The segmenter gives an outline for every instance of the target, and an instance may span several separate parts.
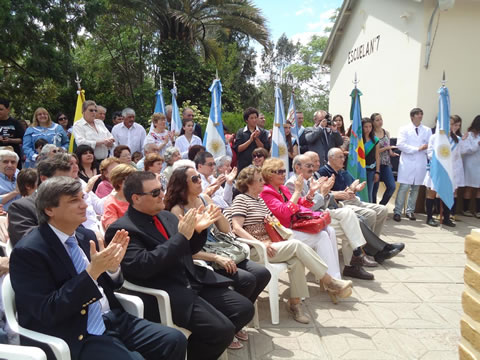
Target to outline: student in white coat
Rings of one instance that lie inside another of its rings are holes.
[[[419,108],[413,108],[410,113],[411,123],[401,128],[399,134],[397,142],[397,146],[402,152],[400,157],[400,161],[397,180],[400,184],[395,203],[394,215],[393,219],[398,222],[401,221],[401,213],[404,206],[406,195],[409,189],[410,191],[407,203],[406,217],[412,220],[416,220],[414,213],[419,188],[425,179],[427,162],[427,153],[428,141],[432,134],[431,129],[421,124],[423,117],[423,111]]]
[[[480,163],[480,115],[477,115],[468,129],[468,134],[465,140],[465,153],[463,156],[463,164],[465,171],[465,185],[466,187],[463,200],[464,204],[463,216],[475,216],[480,219],[480,178],[478,170]],[[476,210],[474,214],[470,210],[470,199],[474,198],[476,199]]]

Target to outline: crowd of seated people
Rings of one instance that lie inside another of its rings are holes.
[[[302,131],[298,141],[289,137],[291,164],[270,156],[270,133],[257,123],[259,111],[249,107],[244,114],[245,127],[238,130],[229,153],[216,159],[201,144],[198,125],[188,111],[184,112],[184,134],[176,138],[169,130],[169,119],[162,114],[154,114],[150,134],[136,121],[133,109],[124,109],[124,120],[113,127],[112,134],[96,115],[98,107],[93,101],[85,101],[82,118],[71,128],[77,147],[75,153],[69,154],[58,150],[66,147],[64,126],[52,126],[48,112],[42,108],[37,109],[35,126],[51,130],[52,138],[39,136],[29,153],[27,169],[18,171],[22,159],[13,147],[0,150],[0,196],[5,230],[0,232],[13,248],[9,262],[0,257],[0,275],[10,272],[21,326],[65,339],[75,360],[113,351],[119,359],[134,359],[137,351],[145,358],[191,359],[216,359],[228,348],[238,350],[249,337],[245,328],[254,316],[254,304],[270,280],[270,271],[261,264],[262,254],[242,242],[242,238],[263,243],[270,263],[287,263],[290,282],[287,309],[295,321],[306,324],[312,321],[303,309],[302,300],[309,297],[306,269],[312,273],[319,284],[334,300],[351,296],[354,283],[341,277],[374,280],[374,268],[403,251],[404,243],[390,244],[380,239],[388,214],[385,202],[392,196],[386,155],[395,150],[377,137],[389,137],[377,113],[364,123],[369,141],[371,174],[367,183],[352,179],[345,170],[345,130],[341,116],[330,124],[324,111],[315,112],[315,125]],[[170,297],[173,323],[192,332],[187,341],[178,331],[161,326],[157,304],[148,295],[137,293],[145,303],[145,320],[130,317],[117,302],[112,291],[122,286],[123,279],[141,286],[165,290]],[[465,175],[457,184],[469,186],[468,198],[480,199],[479,185],[469,172],[480,154],[480,120],[478,116],[463,138],[456,134],[459,145],[458,155],[464,159]],[[421,128],[417,145],[408,145],[409,136],[399,137],[401,170],[408,165],[408,156],[428,155],[428,131]],[[411,191],[406,217],[413,219],[412,203],[416,188],[405,176],[399,179],[406,182],[401,191]],[[401,131],[416,133],[422,119],[417,111],[412,111],[410,128]],[[387,182],[387,190],[380,204],[375,204],[378,180]],[[361,201],[356,193],[369,187],[369,201]],[[132,162],[132,151],[142,154],[139,161]],[[33,136],[37,130],[27,130],[26,136]],[[339,243],[342,253],[343,269],[339,257]],[[0,106],[9,107],[2,99]]]

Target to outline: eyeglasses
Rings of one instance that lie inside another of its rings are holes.
[[[58,119],[59,121],[68,120],[68,118],[66,117],[59,117]]]
[[[262,158],[265,156],[262,154],[252,154],[252,157],[255,158]]]
[[[192,183],[197,183],[201,182],[201,178],[200,175],[193,175],[191,178]]]
[[[95,109],[88,109],[89,112],[97,112],[97,110]]]
[[[135,193],[138,195],[150,195],[154,198],[158,197],[163,190],[163,187],[159,187],[161,188],[157,188],[149,192]]]
[[[271,171],[274,173],[278,175],[285,175],[286,173],[286,169],[278,169],[280,170]]]
[[[205,167],[206,166],[212,167],[215,166],[215,162],[211,162],[209,163],[205,163]]]
[[[313,168],[314,166],[314,164],[310,163],[305,164],[301,165],[307,168]]]

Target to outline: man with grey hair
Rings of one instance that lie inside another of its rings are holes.
[[[171,131],[171,127],[172,115],[173,109],[172,105],[167,105],[165,108],[165,114],[167,122],[167,128],[170,132]]]
[[[334,229],[337,236],[342,237],[342,252],[345,266],[344,275],[348,274],[348,276],[367,280],[373,280],[374,276],[363,269],[363,266],[372,267],[379,266],[375,261],[363,253],[362,248],[366,243],[361,231],[358,218],[353,210],[345,207],[343,208],[329,209],[331,217],[331,224]],[[330,199],[330,192],[335,180],[334,175],[329,178],[323,177],[317,180],[313,179],[314,169],[314,164],[308,155],[297,155],[293,161],[293,166],[295,174],[287,180],[286,185],[293,194],[297,176],[302,175],[304,179],[304,184],[301,196],[306,197],[311,194],[310,200],[314,203],[312,210],[320,210],[324,211],[328,206]]]
[[[336,124],[331,124],[331,128],[327,127],[327,112],[323,110],[315,111],[314,120],[315,125],[312,127],[305,128],[305,139],[309,151],[315,151],[319,156],[322,167],[327,161],[327,152],[333,147],[338,147],[343,144],[343,140],[339,132],[338,132]]]
[[[68,177],[54,177],[41,184],[37,193],[36,206],[40,225],[21,240],[13,250],[10,258],[11,282],[15,292],[19,324],[32,330],[63,339],[67,344],[73,359],[84,360],[99,358],[133,360],[141,357],[149,359],[185,359],[186,340],[183,334],[177,330],[140,319],[126,312],[113,293],[123,285],[123,278],[120,266],[129,242],[128,232],[121,230],[116,232],[108,246],[97,240],[94,233],[80,226],[86,219],[86,206],[80,182]]]
[[[20,198],[20,194],[16,182],[16,178],[19,171],[17,167],[19,159],[18,155],[14,152],[9,150],[0,150],[0,204],[2,204],[5,211],[7,211],[11,203],[16,200]]]
[[[103,106],[97,104],[97,114],[96,119],[101,119],[99,120],[105,121],[107,109]]]
[[[146,143],[144,147],[144,156],[140,159],[136,165],[136,166],[139,171],[143,171],[144,169],[144,164],[145,158],[148,154],[155,153],[159,153],[159,147],[157,144],[153,143]]]
[[[115,140],[115,146],[122,145],[128,146],[132,154],[135,152],[139,152],[143,154],[143,149],[146,136],[146,132],[142,125],[135,122],[135,111],[130,108],[125,108],[122,112],[123,122],[118,124],[114,126],[112,130],[112,134]]]

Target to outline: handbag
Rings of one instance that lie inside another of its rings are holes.
[[[286,240],[290,238],[293,234],[291,230],[284,227],[278,220],[274,221],[269,221],[265,219],[264,223],[265,229],[267,232],[272,242],[278,242]]]
[[[248,250],[241,245],[235,238],[232,233],[224,233],[212,226],[209,231],[210,233],[208,238],[210,239],[214,238],[214,241],[207,241],[202,249],[206,252],[229,258],[233,260],[237,264],[247,259],[248,255]],[[219,270],[224,268],[222,266],[216,263],[212,262],[210,265],[215,269]]]
[[[294,230],[314,234],[318,233],[331,223],[331,218],[329,212],[321,212],[316,213],[310,212],[302,212],[300,211],[292,215],[291,222],[291,228]]]

